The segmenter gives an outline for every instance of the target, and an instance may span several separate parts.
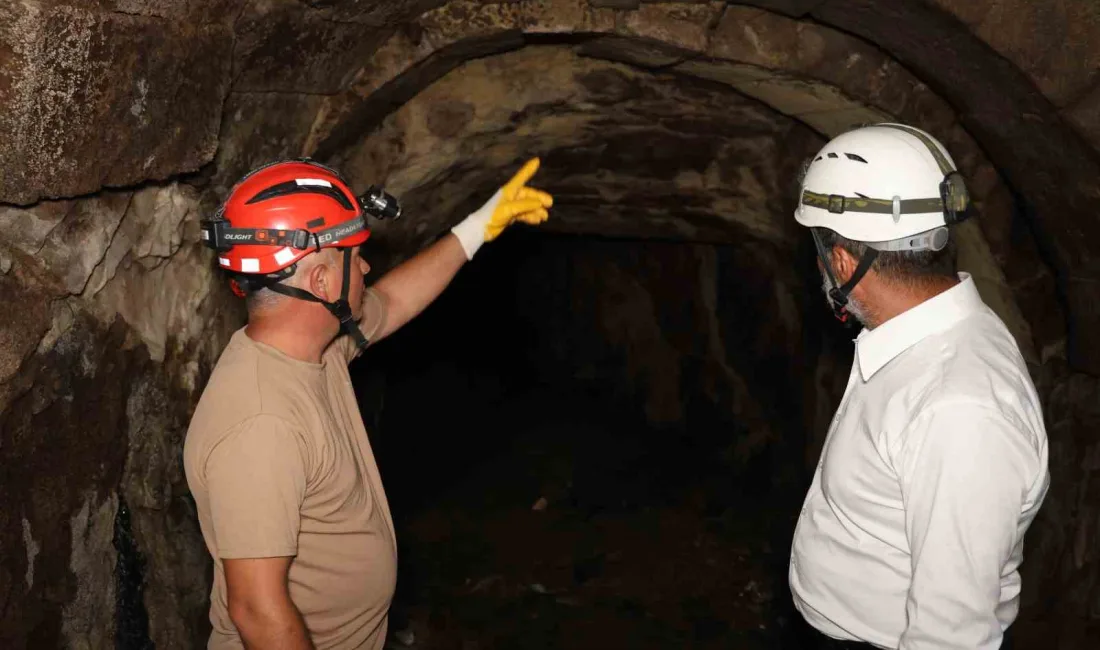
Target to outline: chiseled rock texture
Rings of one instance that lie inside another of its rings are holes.
[[[113,647],[115,641],[117,581],[116,516],[122,501],[131,511],[132,534],[144,556],[144,604],[148,611],[150,638],[161,647],[191,647],[204,628],[209,568],[180,467],[182,436],[196,392],[239,315],[239,306],[226,300],[206,255],[196,242],[198,192],[189,186],[174,183],[127,192],[106,192],[87,199],[0,210],[3,224],[42,224],[41,232],[6,238],[11,262],[2,280],[6,297],[0,425],[3,434],[1,488],[8,504],[0,510],[2,553],[0,579],[5,597],[0,634],[4,647]]]
[[[209,569],[178,458],[188,415],[220,350],[244,316],[198,241],[198,223],[247,169],[276,158],[310,155],[339,165],[359,187],[380,181],[403,198],[408,217],[378,228],[373,251],[380,271],[407,257],[462,217],[531,154],[544,158],[539,182],[559,198],[549,230],[628,239],[680,273],[692,317],[661,311],[680,288],[626,249],[591,247],[572,276],[571,304],[591,316],[607,350],[644,350],[616,357],[658,423],[683,415],[677,375],[702,385],[755,429],[743,452],[781,440],[793,450],[806,441],[809,467],[845,368],[843,351],[806,349],[795,334],[804,323],[789,297],[814,290],[784,274],[811,255],[790,220],[799,167],[825,139],[860,123],[893,119],[924,127],[946,141],[970,184],[979,217],[957,230],[961,261],[1021,344],[1045,401],[1051,442],[1052,492],[1028,542],[1021,647],[1078,648],[1100,633],[1100,335],[1100,10],[1093,0],[1042,3],[1025,0],[780,0],[655,2],[626,0],[8,0],[0,5],[0,400],[0,648],[111,648],[120,639],[171,649],[203,646]],[[743,299],[758,312],[781,312],[781,328],[729,332],[727,281],[746,275]],[[761,388],[743,379],[764,363],[802,354],[817,360],[813,370],[786,367]],[[770,393],[799,380],[800,412],[785,412]],[[623,312],[606,307],[609,292],[631,308]],[[735,340],[758,354],[738,357]]]

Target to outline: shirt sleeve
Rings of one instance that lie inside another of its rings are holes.
[[[1002,571],[1016,544],[1021,511],[1038,459],[1027,435],[1000,413],[983,405],[955,404],[936,407],[913,422],[895,461],[900,479],[912,565],[912,579],[906,605],[908,625],[900,639],[899,650],[998,649],[1004,634],[995,612],[1000,604]]]
[[[385,323],[387,311],[385,297],[379,292],[372,288],[367,288],[364,292],[359,329],[370,343],[382,329]],[[360,355],[362,351],[358,349],[354,340],[350,335],[342,335],[335,340],[330,348],[342,357],[348,364]]]
[[[205,475],[214,537],[219,557],[225,559],[292,556],[297,554],[297,541],[300,525],[300,508],[304,499],[307,477],[305,451],[297,434],[289,425],[279,418],[261,415],[250,419],[237,427],[213,448],[205,463]]]

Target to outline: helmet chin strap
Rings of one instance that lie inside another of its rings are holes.
[[[830,301],[834,311],[834,315],[841,323],[847,323],[850,316],[847,307],[850,293],[858,283],[870,269],[880,251],[869,247],[860,260],[855,271],[849,279],[843,286],[839,286],[831,264],[830,257],[816,230],[811,229],[811,234],[820,259],[830,284],[829,295]]]
[[[350,277],[353,252],[351,248],[344,248],[344,255],[341,297],[337,301],[327,302],[309,292],[297,288],[284,285],[279,282],[272,283],[266,287],[277,293],[302,300],[318,303],[324,306],[340,323],[340,333],[350,335],[360,349],[365,348],[369,342],[363,334],[354,319],[348,298],[350,289]]]

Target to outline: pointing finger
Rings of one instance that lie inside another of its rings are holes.
[[[506,194],[513,193],[527,183],[537,171],[540,165],[540,159],[536,157],[529,160],[511,180],[505,185]]]

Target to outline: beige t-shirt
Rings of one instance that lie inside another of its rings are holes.
[[[201,397],[187,434],[184,451],[186,477],[196,502],[202,533],[215,564],[210,614],[213,629],[208,645],[211,650],[240,649],[242,642],[228,614],[223,559],[293,556],[288,578],[290,596],[301,613],[317,649],[382,649],[386,634],[387,616],[396,581],[396,544],[391,516],[379,473],[354,394],[347,366],[357,352],[350,337],[340,337],[329,348],[318,365],[293,359],[270,347],[251,340],[242,329],[236,332],[222,354]],[[368,290],[361,328],[369,340],[384,322],[384,301]]]

